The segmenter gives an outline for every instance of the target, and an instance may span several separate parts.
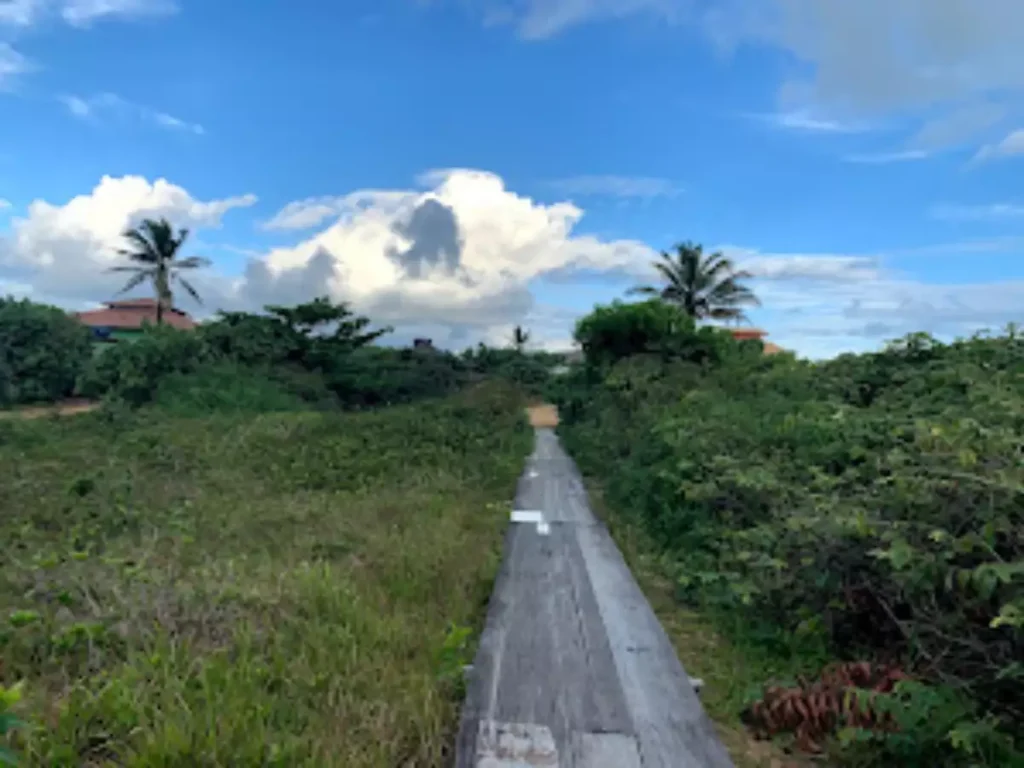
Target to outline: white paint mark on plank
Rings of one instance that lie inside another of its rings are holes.
[[[550,525],[546,522],[541,522],[537,524],[537,534],[544,536],[548,536],[550,533]]]
[[[542,511],[532,510],[514,510],[511,514],[511,522],[518,523],[539,524],[544,522],[544,517]]]
[[[488,720],[480,722],[477,743],[476,768],[558,768],[559,764],[558,752],[550,729],[544,726],[528,724],[500,723]]]
[[[641,762],[635,738],[626,734],[608,733],[574,733],[576,765],[588,768],[641,768]]]

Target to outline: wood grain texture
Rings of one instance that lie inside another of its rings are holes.
[[[580,475],[550,429],[537,428],[535,447],[518,486],[515,509],[540,511],[549,525],[548,535],[541,535],[533,523],[511,523],[505,537],[505,552],[467,690],[457,748],[456,768],[479,768],[495,764],[493,747],[481,741],[480,734],[531,732],[538,728],[552,736],[560,768],[671,768],[723,767],[732,765],[665,634],[604,526],[593,516]],[[530,766],[531,762],[520,760],[515,765]]]

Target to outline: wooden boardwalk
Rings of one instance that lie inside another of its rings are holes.
[[[468,685],[458,741],[456,768],[715,768],[732,765],[670,643],[606,529],[594,518],[578,471],[550,428],[537,428],[535,448],[519,484],[513,521],[506,535],[504,561],[492,595],[487,620]]]

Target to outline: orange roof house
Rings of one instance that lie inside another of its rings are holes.
[[[781,347],[771,342],[765,341],[767,334],[765,331],[755,328],[737,328],[733,329],[728,329],[732,336],[738,340],[758,340],[762,341],[764,354],[769,355],[777,354],[784,351]]]
[[[157,321],[157,301],[151,298],[108,301],[102,309],[76,313],[76,317],[85,325],[94,329],[103,329],[128,335],[141,331],[145,321],[155,325]],[[163,324],[183,330],[195,329],[196,324],[188,314],[175,308],[166,308],[163,315]]]

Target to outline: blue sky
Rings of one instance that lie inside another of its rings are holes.
[[[426,333],[449,345],[503,339],[517,322],[531,327],[539,344],[564,346],[576,316],[643,280],[655,252],[687,238],[724,250],[753,272],[764,306],[751,316],[778,343],[813,357],[871,348],[906,332],[925,329],[946,338],[1023,319],[1024,293],[1024,6],[1015,0],[863,0],[857,4],[807,0],[422,0],[253,2],[200,0],[0,0],[0,290],[75,307],[107,299],[118,287],[103,270],[115,262],[119,232],[144,216],[163,215],[194,230],[192,249],[216,262],[201,280],[208,310],[332,295],[400,328],[399,338]]]

